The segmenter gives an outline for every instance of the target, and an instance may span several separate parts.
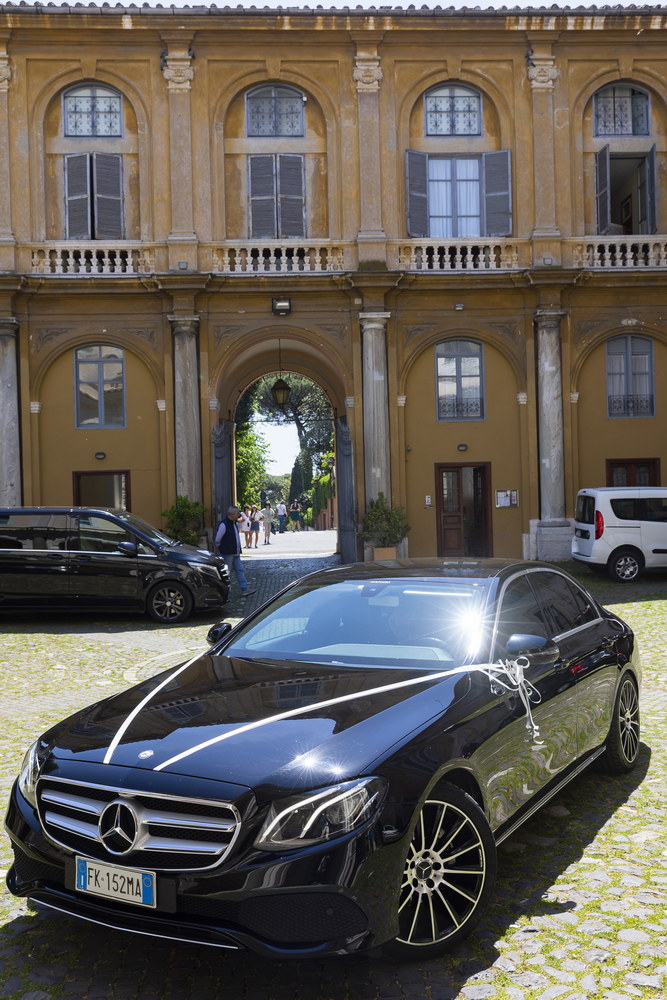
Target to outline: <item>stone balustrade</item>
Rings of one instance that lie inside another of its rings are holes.
[[[77,276],[84,275],[126,275],[154,273],[156,268],[154,246],[145,243],[121,241],[110,243],[102,241],[69,241],[35,244],[29,247],[31,264],[30,273],[37,275]]]
[[[527,265],[520,263],[518,242],[510,239],[485,238],[461,240],[423,239],[403,241],[396,245],[399,269],[411,272],[434,271],[454,272],[477,271],[506,271],[517,270]]]

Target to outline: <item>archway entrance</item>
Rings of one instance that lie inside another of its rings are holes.
[[[237,487],[237,457],[236,434],[243,411],[242,399],[250,388],[265,377],[274,381],[280,373],[289,384],[289,373],[306,378],[325,395],[330,407],[329,427],[333,432],[334,459],[332,472],[335,477],[335,493],[337,513],[338,547],[343,562],[355,562],[358,557],[352,440],[346,416],[339,413],[345,387],[337,381],[335,359],[327,359],[322,351],[314,352],[313,346],[281,334],[283,367],[279,373],[276,361],[280,347],[276,336],[244,346],[243,354],[232,357],[221,373],[216,386],[216,394],[220,409],[220,417],[212,429],[212,488],[215,519],[221,519],[230,504],[247,498],[240,496]]]

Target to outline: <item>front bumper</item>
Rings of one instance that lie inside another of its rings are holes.
[[[14,848],[14,862],[6,878],[9,891],[60,912],[106,927],[167,939],[231,949],[248,949],[264,955],[283,958],[351,953],[371,948],[396,935],[392,887],[397,879],[389,877],[401,855],[394,845],[379,846],[369,828],[341,843],[295,853],[294,857],[242,854],[207,872],[157,873],[158,908],[148,909],[83,893],[75,888],[74,857],[45,837],[35,813],[14,787],[5,824]]]

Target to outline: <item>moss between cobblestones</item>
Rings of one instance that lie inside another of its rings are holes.
[[[102,931],[90,925],[29,910],[5,891],[0,896],[0,995],[6,1000],[205,1000],[219,996],[249,1000],[386,1000],[390,997],[432,1000],[624,1000],[662,998],[667,977],[667,848],[665,806],[667,781],[667,577],[657,577],[630,588],[591,576],[584,568],[566,566],[632,625],[638,635],[645,671],[642,699],[643,744],[637,771],[616,780],[591,769],[574,782],[501,847],[496,899],[474,937],[442,960],[401,967],[366,956],[321,962],[269,963],[249,954],[231,954]],[[206,646],[205,634],[213,619],[197,619],[186,627],[168,630],[137,622],[76,619],[68,623],[42,621],[40,633],[29,619],[0,629],[0,682],[5,693],[1,706],[0,788],[5,801],[25,749],[36,735],[71,711],[154,673]],[[8,868],[11,853],[5,837],[0,844],[0,866]]]

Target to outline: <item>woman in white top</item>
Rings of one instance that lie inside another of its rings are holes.
[[[245,548],[248,549],[252,547],[251,536],[251,530],[250,507],[246,504],[240,512],[239,527],[239,531],[242,532],[245,538]]]

